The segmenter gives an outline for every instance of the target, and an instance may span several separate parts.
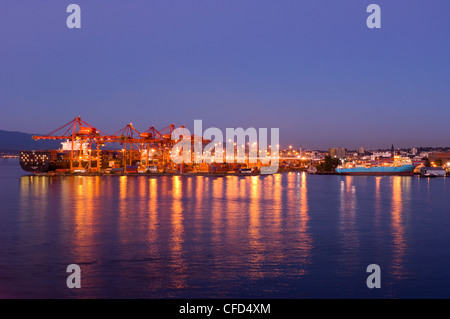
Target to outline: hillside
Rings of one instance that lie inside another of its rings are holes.
[[[16,152],[20,150],[29,150],[52,149],[56,149],[61,147],[60,141],[47,141],[43,140],[39,141],[35,141],[31,138],[33,134],[29,134],[20,132],[15,132],[0,130],[0,151],[11,153]]]
[[[60,149],[62,140],[40,140],[36,141],[32,139],[33,134],[29,134],[20,132],[15,132],[0,130],[0,155],[9,154],[18,154],[18,151],[23,150],[39,150],[56,149]],[[118,143],[108,143],[107,149],[116,150],[120,150],[123,146]],[[101,147],[101,149],[105,149],[105,147]],[[94,147],[95,149],[95,142]]]

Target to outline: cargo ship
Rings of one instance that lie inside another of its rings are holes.
[[[19,163],[22,169],[27,172],[37,174],[54,172],[59,173],[68,172],[70,169],[70,162],[71,152],[63,149],[61,150],[24,150],[19,152]],[[95,170],[96,168],[104,170],[113,169],[120,166],[123,170],[123,152],[116,150],[100,150],[98,161],[97,158],[97,152],[95,151],[91,153],[91,162],[89,159],[89,154],[82,157],[77,156],[73,162],[74,163],[73,172],[76,173],[82,173],[91,169]],[[132,170],[135,166],[126,166]],[[133,161],[133,165],[137,161]]]
[[[395,156],[393,163],[385,163],[381,165],[365,164],[359,164],[349,163],[343,166],[336,167],[336,173],[343,175],[380,175],[378,176],[387,175],[412,176],[416,167],[412,162],[410,158],[401,157]]]
[[[43,173],[56,170],[57,168],[56,162],[57,162],[56,158],[57,156],[55,151],[21,151],[19,157],[19,162],[22,169],[28,172],[37,173]]]

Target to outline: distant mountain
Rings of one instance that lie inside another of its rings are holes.
[[[57,149],[61,147],[61,141],[55,140],[42,140],[36,141],[32,139],[33,134],[29,134],[20,132],[15,132],[0,130],[0,150],[5,151],[12,152],[22,150],[34,150],[53,149]]]
[[[17,153],[21,150],[37,150],[60,149],[61,147],[61,143],[65,140],[38,140],[36,141],[32,139],[32,135],[41,135],[39,134],[31,134],[19,132],[15,132],[0,130],[0,154],[10,154]],[[122,144],[116,143],[108,143],[106,147],[101,147],[101,149],[119,150],[123,148]],[[95,142],[93,146],[95,149]]]

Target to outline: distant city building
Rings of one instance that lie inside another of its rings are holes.
[[[438,160],[440,160],[444,166],[450,166],[450,165],[447,164],[450,164],[450,152],[432,152],[434,153],[429,153],[429,158],[431,162],[435,162]]]
[[[342,159],[347,157],[347,150],[344,148],[330,148],[329,151],[329,155],[333,158],[337,158]]]
[[[364,154],[365,152],[365,151],[364,147],[359,147],[358,152],[360,154]]]
[[[412,148],[411,150],[411,154],[416,155],[418,153],[418,149],[416,148]]]

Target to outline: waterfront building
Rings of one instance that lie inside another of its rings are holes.
[[[344,148],[341,147],[337,148],[330,148],[329,150],[329,154],[332,158],[336,158],[343,159],[347,157],[347,150]]]

